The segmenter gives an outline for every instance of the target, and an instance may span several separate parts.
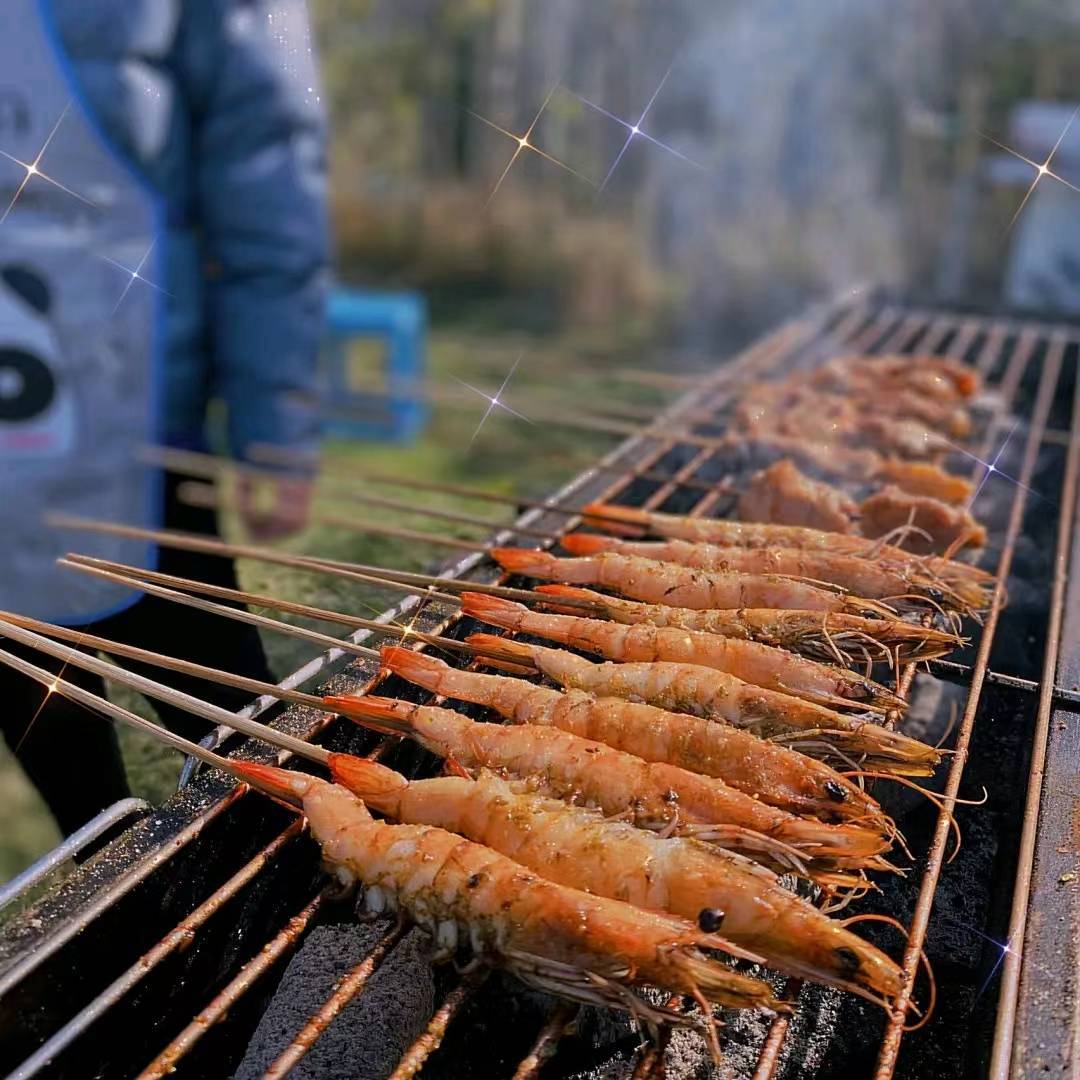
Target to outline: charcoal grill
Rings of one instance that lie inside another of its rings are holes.
[[[904,959],[906,998],[926,1002],[918,955],[924,948],[937,974],[939,1006],[928,1026],[906,1034],[903,1019],[827,989],[781,982],[795,1012],[771,1021],[733,1017],[723,1041],[734,1073],[753,1077],[1028,1076],[1075,1067],[1078,1049],[1078,802],[1080,643],[1080,578],[1068,576],[1069,560],[1077,558],[1076,495],[1080,466],[1080,329],[1045,321],[916,307],[864,292],[818,307],[749,348],[547,502],[567,510],[597,499],[694,515],[723,514],[727,503],[714,482],[751,466],[712,444],[740,387],[763,376],[811,367],[837,352],[939,353],[966,361],[981,371],[988,391],[976,404],[979,461],[958,452],[950,465],[982,481],[975,510],[992,535],[983,563],[998,573],[993,606],[967,653],[922,675],[906,669],[901,685],[929,733],[953,710],[950,757],[937,782],[947,801],[988,790],[984,805],[955,807],[966,842],[955,862],[948,862],[949,816],[933,806],[896,803],[917,859],[907,878],[886,880],[860,909],[892,913],[908,928],[907,946],[870,923],[864,931]],[[224,1076],[234,1070],[288,960],[318,924],[343,912],[319,871],[316,848],[291,814],[206,771],[0,930],[0,1070],[18,1076]],[[439,973],[437,1007],[393,1076],[478,1077],[661,1076],[671,1057],[622,1030],[603,1041],[568,1007],[520,993],[498,976],[458,976],[452,969]],[[337,1014],[364,989],[404,932],[393,926],[312,1012],[268,1074],[283,1077],[307,1054]],[[386,744],[348,724],[295,706],[277,714],[275,725],[340,750],[372,754],[416,775],[435,762],[413,747]],[[327,682],[336,691],[365,692],[381,680],[373,665],[354,662]],[[556,532],[576,526],[577,519],[536,506],[514,523]],[[424,609],[418,627],[459,636],[472,628],[469,620]],[[481,553],[460,560],[448,573],[476,581],[502,580]],[[346,659],[333,651],[286,680],[294,685]],[[270,761],[263,746],[233,739],[225,749]],[[389,678],[379,691],[423,701],[423,693]],[[693,416],[692,437],[679,438],[679,415]],[[408,616],[418,602],[410,599],[384,617]],[[512,527],[496,539],[516,542]]]

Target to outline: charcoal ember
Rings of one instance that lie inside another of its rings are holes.
[[[423,1031],[435,1007],[435,989],[425,935],[414,929],[385,957],[361,993],[349,1002],[290,1073],[292,1080],[323,1080],[327,1077],[347,1075],[354,1080],[384,1080],[393,1070],[402,1054]],[[382,920],[372,923],[316,927],[289,964],[235,1074],[235,1080],[257,1080],[331,994],[339,980],[358,965],[394,923]]]

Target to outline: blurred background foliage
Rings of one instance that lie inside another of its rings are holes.
[[[505,321],[522,328],[564,327],[650,337],[712,351],[757,331],[808,300],[856,281],[874,281],[949,299],[991,300],[1000,288],[1009,219],[1023,190],[986,184],[984,160],[997,151],[979,132],[1006,139],[1010,110],[1023,99],[1067,97],[1080,60],[1080,6],[1073,0],[906,0],[880,5],[858,0],[757,0],[753,3],[672,0],[311,0],[332,123],[334,219],[342,274],[354,281],[425,288],[439,317]],[[469,113],[476,112],[514,133],[522,133],[547,94],[558,85],[533,135],[535,144],[599,184],[619,150],[627,130],[579,99],[578,95],[633,123],[671,65],[669,76],[642,128],[697,164],[636,138],[599,200],[592,186],[533,154],[524,153],[489,206],[483,204],[515,145]]]

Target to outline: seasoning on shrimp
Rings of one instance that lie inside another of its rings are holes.
[[[235,769],[260,787],[301,806],[325,859],[344,877],[358,880],[364,887],[364,903],[371,913],[401,909],[432,937],[445,959],[469,944],[477,957],[505,968],[530,985],[570,999],[627,1010],[650,1024],[676,1021],[675,1015],[650,1005],[631,988],[647,983],[671,992],[692,995],[703,1010],[715,1051],[710,1005],[774,1009],[782,1007],[765,983],[737,972],[706,955],[701,949],[720,949],[737,956],[759,959],[718,935],[704,933],[689,922],[552,882],[489,848],[431,825],[394,824],[373,819],[362,802],[343,787],[307,775],[253,763],[238,762]]]
[[[537,790],[629,819],[639,826],[663,833],[691,836],[729,848],[772,866],[816,879],[835,871],[888,867],[880,857],[890,845],[877,831],[849,823],[834,825],[795,816],[764,804],[718,780],[663,763],[647,762],[630,754],[552,727],[479,723],[448,709],[367,695],[327,697],[327,702],[342,714],[374,730],[413,738],[432,753],[454,760],[466,769],[494,769],[531,782]]]
[[[552,598],[544,607],[570,614],[580,613],[581,607],[559,606],[558,597],[589,601],[591,615],[626,624],[647,624],[708,633],[775,646],[816,659],[857,666],[895,656],[901,663],[942,657],[965,643],[958,635],[898,619],[874,619],[842,613],[827,613],[774,609],[717,609],[708,611],[641,603],[573,586],[546,584],[537,586],[536,591]]]
[[[466,640],[484,656],[536,668],[565,687],[654,705],[663,709],[709,718],[747,729],[768,738],[794,732],[808,753],[832,755],[840,751],[882,762],[873,767],[905,775],[927,775],[940,760],[940,753],[934,748],[868,721],[865,717],[837,712],[812,702],[750,684],[722,672],[696,665],[665,662],[641,663],[594,663],[571,653],[484,634],[472,634]]]
[[[857,596],[886,602],[899,610],[938,608],[966,611],[968,606],[963,597],[912,563],[885,565],[851,555],[783,547],[749,548],[675,539],[664,541],[635,541],[592,534],[575,533],[565,536],[560,542],[564,549],[577,556],[611,553],[673,563],[711,573],[726,572],[779,575],[833,584]]]
[[[884,709],[902,707],[903,701],[882,685],[854,672],[813,661],[770,645],[698,631],[658,627],[646,624],[628,625],[584,618],[530,611],[526,606],[485,594],[467,593],[461,595],[464,613],[501,627],[545,638],[619,662],[650,662],[661,661],[700,665],[731,674],[748,683],[811,700],[846,707],[856,704]]]
[[[546,552],[529,549],[494,548],[490,554],[504,569],[516,573],[564,583],[602,585],[633,599],[701,609],[721,608],[768,607],[895,616],[895,611],[878,601],[854,597],[787,577],[765,574],[711,573],[630,556],[603,554],[582,558],[557,558]]]
[[[886,836],[896,831],[874,799],[826,764],[728,725],[619,699],[596,697],[579,690],[559,691],[523,680],[458,669],[428,655],[404,648],[388,646],[381,651],[384,668],[437,694],[488,706],[512,722],[554,727],[635,755],[646,761],[665,763],[719,779],[736,789],[790,813],[815,816],[828,822],[855,821]]]
[[[717,847],[679,837],[667,838],[530,791],[522,783],[509,783],[487,772],[473,779],[453,775],[412,781],[374,761],[332,753],[329,764],[334,779],[379,812],[406,823],[438,826],[486,845],[554,882],[651,909],[718,926],[729,941],[762,956],[769,965],[790,974],[831,985],[888,1006],[899,993],[903,973],[887,956],[778,882],[773,874],[759,865]]]

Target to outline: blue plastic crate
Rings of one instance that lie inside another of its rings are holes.
[[[335,289],[328,304],[327,335],[322,361],[322,390],[324,397],[324,433],[330,437],[379,441],[410,441],[419,435],[428,420],[428,406],[421,396],[426,366],[427,311],[423,297],[414,293],[382,293]],[[353,376],[358,351],[372,351],[363,365],[363,375],[358,379]],[[381,374],[382,386],[374,385],[376,373]]]

